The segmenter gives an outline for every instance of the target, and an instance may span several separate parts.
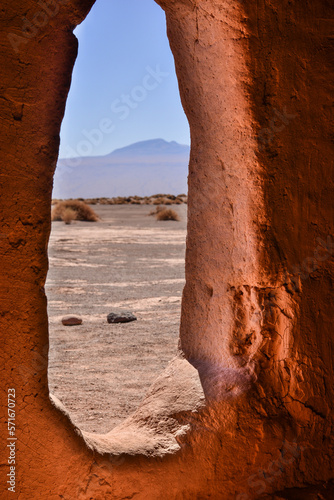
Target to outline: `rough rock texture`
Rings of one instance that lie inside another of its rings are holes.
[[[107,319],[108,323],[124,323],[131,322],[137,320],[136,316],[132,313],[128,311],[115,311],[108,314]]]
[[[119,432],[97,437],[76,432],[65,413],[56,409],[49,399],[46,374],[48,345],[46,301],[43,287],[47,270],[46,248],[50,229],[50,197],[59,141],[59,131],[77,48],[71,29],[85,18],[93,1],[63,0],[53,4],[54,10],[42,15],[40,5],[30,0],[3,1],[1,12],[0,108],[3,126],[0,137],[1,165],[1,331],[3,335],[3,394],[5,405],[7,388],[16,388],[17,420],[17,493],[21,498],[64,499],[146,498],[195,499],[307,498],[330,491],[333,472],[333,300],[333,184],[331,120],[333,116],[330,99],[332,75],[333,5],[329,0],[260,0],[254,3],[236,0],[160,0],[167,16],[168,32],[175,59],[182,101],[191,126],[192,143],[189,182],[189,223],[180,344],[187,359],[198,371],[208,403],[203,410],[196,371],[182,358],[169,366],[134,416],[120,426]],[[7,463],[7,419],[1,414],[1,465]],[[7,468],[2,466],[1,485],[5,484]],[[180,378],[185,381],[178,402]]]

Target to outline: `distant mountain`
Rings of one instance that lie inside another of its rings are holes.
[[[148,196],[158,193],[180,194],[187,191],[187,178],[190,148],[189,146],[179,144],[174,141],[168,142],[162,139],[155,139],[140,142],[118,149],[105,156],[87,157],[82,157],[67,159],[59,159],[55,175],[53,194],[53,198],[74,198],[81,197],[85,198],[123,196],[137,195],[142,196]]]
[[[168,155],[187,154],[189,157],[189,146],[179,144],[175,141],[168,142],[162,139],[152,139],[154,140],[149,140],[135,143],[120,149],[115,150],[107,156],[112,157],[122,155],[144,155],[164,154]]]

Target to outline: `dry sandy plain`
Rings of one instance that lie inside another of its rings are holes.
[[[182,291],[184,284],[184,260],[186,229],[186,205],[171,206],[179,215],[180,221],[158,221],[148,214],[154,207],[147,205],[96,205],[92,207],[101,218],[98,223],[76,221],[69,225],[59,222],[53,222],[49,248],[50,267],[46,286],[50,331],[49,372],[49,391],[56,395],[68,409],[75,424],[83,430],[100,433],[108,432],[125,418],[137,407],[150,385],[174,355],[177,349]],[[129,310],[137,315],[137,321],[124,324],[107,324],[107,314],[116,309]],[[60,319],[67,314],[79,315],[83,320],[82,326],[63,326]]]

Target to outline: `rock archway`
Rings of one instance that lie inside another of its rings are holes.
[[[325,497],[332,494],[333,462],[333,306],[330,298],[333,291],[333,186],[330,90],[333,6],[326,0],[302,3],[261,0],[251,5],[238,0],[175,0],[158,2],[166,12],[169,38],[174,55],[183,105],[190,123],[192,140],[189,180],[189,212],[186,269],[187,282],[183,299],[180,344],[183,352],[157,380],[141,409],[115,433],[105,436],[82,435],[50,401],[47,386],[48,330],[44,286],[46,274],[52,180],[58,152],[59,132],[77,48],[72,29],[85,18],[94,1],[58,0],[21,0],[15,4],[5,1],[1,16],[1,111],[4,123],[1,138],[1,218],[2,296],[1,329],[4,340],[4,398],[9,387],[16,390],[17,462],[16,491],[23,498],[128,498],[258,498],[262,497],[305,498],[319,491]],[[6,439],[2,441],[2,464],[7,465],[8,451]],[[2,436],[8,436],[7,416],[3,417]]]

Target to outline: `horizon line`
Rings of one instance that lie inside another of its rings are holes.
[[[82,155],[75,156],[59,157],[58,157],[57,161],[61,160],[65,160],[79,158],[91,158],[104,157],[109,155],[115,152],[116,151],[138,144],[152,141],[156,141],[161,140],[167,143],[168,144],[175,143],[181,146],[185,146],[190,148],[192,146],[189,144],[184,144],[180,143],[175,140],[167,141],[166,139],[160,138],[154,138],[152,139],[148,139],[131,143],[121,147],[118,147],[114,149],[108,153],[104,154],[98,154],[93,156],[91,155],[86,156]]]

